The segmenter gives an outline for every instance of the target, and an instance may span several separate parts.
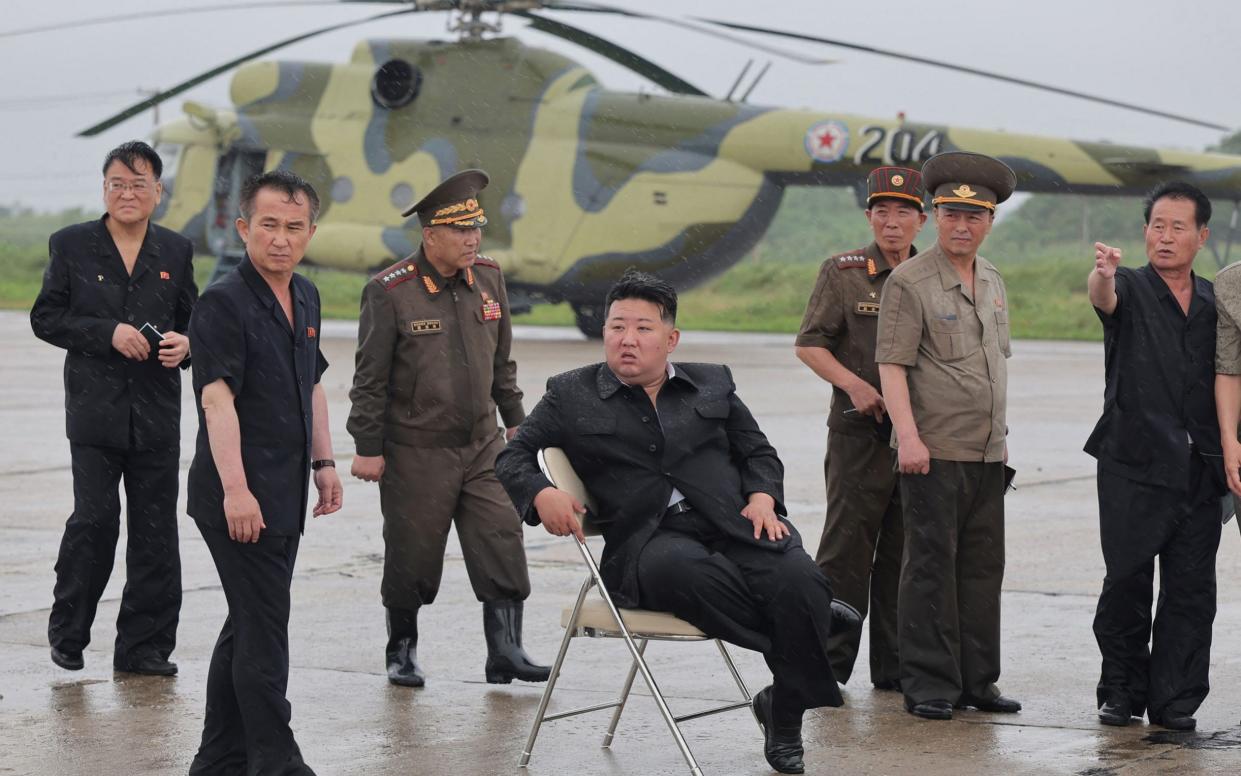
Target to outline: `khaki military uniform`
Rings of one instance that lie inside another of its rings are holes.
[[[892,423],[856,413],[847,391],[833,385],[827,452],[824,467],[827,495],[826,519],[815,560],[831,582],[834,597],[853,606],[870,621],[870,669],[872,682],[882,687],[893,687],[899,678],[897,611],[897,597],[903,542],[903,529],[894,453],[889,444]],[[892,268],[875,242],[864,249],[834,256],[823,262],[796,341],[796,346],[826,348],[845,366],[879,391],[875,346],[882,289]],[[861,632],[856,630],[833,636],[827,646],[837,680],[847,682],[858,654]]]
[[[503,276],[497,264],[484,258],[450,278],[441,277],[420,251],[377,274],[364,288],[359,321],[359,341],[348,431],[354,438],[358,456],[384,455],[385,469],[380,485],[386,553],[381,595],[387,608],[410,610],[433,601],[438,591],[448,530],[455,521],[472,587],[480,601],[525,600],[530,589],[520,520],[494,474],[494,459],[505,443],[495,417],[498,407],[505,426],[514,427],[523,420],[522,393],[516,386],[516,363],[510,359],[511,333],[510,311]]]
[[[1234,263],[1223,269],[1216,275],[1214,282],[1214,290],[1217,309],[1217,333],[1215,363],[1215,370],[1218,374],[1231,375],[1241,374],[1241,263]]]
[[[975,289],[966,288],[949,260],[937,245],[892,271],[881,298],[876,361],[906,366],[912,410],[919,435],[931,454],[930,474],[900,476],[905,532],[905,559],[901,575],[899,601],[901,684],[908,704],[934,700],[987,702],[999,696],[995,683],[1000,673],[1000,595],[1004,564],[1004,475],[1006,391],[1006,358],[1010,356],[1008,305],[1003,281],[996,268],[980,256],[975,259]]]

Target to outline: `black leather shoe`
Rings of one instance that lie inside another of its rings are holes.
[[[874,681],[873,685],[876,690],[885,691],[900,691],[901,688],[900,679],[889,679],[887,680],[882,680]]]
[[[142,675],[165,676],[172,676],[177,674],[178,668],[176,664],[160,657],[151,655],[130,663],[114,664],[114,670],[122,672]]]
[[[962,696],[955,707],[960,708],[972,707],[981,711],[995,713],[1016,713],[1021,711],[1023,705],[1015,700],[1000,695],[993,699],[985,701],[967,696]]]
[[[51,647],[50,653],[52,661],[58,666],[67,670],[76,671],[84,668],[84,659],[81,651],[62,651],[55,647]]]
[[[485,678],[488,683],[499,684],[508,684],[514,679],[531,682],[546,682],[550,675],[550,666],[536,664],[522,647],[523,602],[516,600],[487,601],[483,605],[484,630],[488,653],[485,665]]]
[[[1162,715],[1151,719],[1152,723],[1173,731],[1191,731],[1196,729],[1196,720],[1193,716],[1178,714],[1174,712]]]
[[[861,632],[863,619],[859,611],[851,605],[839,599],[833,599],[830,604],[831,612],[831,617],[829,629],[832,636],[836,636],[845,633]]]
[[[1111,726],[1128,726],[1132,719],[1131,707],[1127,701],[1109,701],[1102,704],[1098,711],[1099,721],[1103,724]]]
[[[905,707],[908,712],[922,718],[934,720],[951,720],[953,716],[953,706],[947,700],[935,699],[913,704],[907,697],[905,701]]]
[[[772,687],[769,685],[753,697],[753,711],[764,733],[764,755],[770,766],[779,773],[794,774],[801,774],[805,772],[803,747],[800,722],[796,726],[788,725],[776,725],[773,718],[772,701]]]
[[[401,686],[414,687],[423,687],[425,683],[425,674],[417,663],[416,648],[416,637],[405,637],[397,640],[395,644],[386,651],[386,665],[388,679],[390,683]]]

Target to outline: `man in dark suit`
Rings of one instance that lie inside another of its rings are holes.
[[[1088,296],[1104,328],[1105,388],[1102,414],[1084,449],[1096,458],[1101,546],[1106,569],[1093,626],[1102,659],[1096,699],[1101,724],[1125,727],[1145,712],[1150,722],[1174,730],[1195,730],[1194,714],[1209,692],[1210,651],[1216,607],[1216,556],[1221,536],[1220,499],[1227,491],[1219,420],[1215,398],[1228,396],[1227,380],[1216,383],[1216,346],[1219,317],[1212,283],[1193,272],[1194,260],[1209,238],[1210,200],[1193,184],[1169,180],[1156,186],[1144,202],[1146,265],[1136,269],[1121,266],[1121,249],[1096,242],[1095,266],[1088,277]],[[1153,596],[1156,557],[1159,571],[1158,597]]]
[[[710,635],[764,653],[775,682],[755,695],[755,711],[765,730],[765,757],[778,772],[801,773],[804,769],[800,725],[805,709],[843,704],[824,645],[831,629],[832,597],[828,582],[804,550],[798,533],[783,516],[782,463],[736,391],[727,366],[668,362],[677,342],[675,289],[652,276],[630,271],[608,292],[604,330],[606,361],[550,378],[545,395],[497,460],[497,474],[524,519],[556,535],[581,534],[582,505],[552,485],[540,471],[535,457],[541,448],[561,446],[599,506],[598,522],[606,542],[600,572],[617,605],[669,611]]]
[[[206,717],[200,747],[190,769],[190,774],[310,775],[290,728],[291,708],[286,696],[289,666],[288,629],[291,579],[305,517],[309,482],[312,476],[319,496],[313,515],[331,514],[341,508],[341,485],[333,462],[325,393],[319,381],[328,364],[319,349],[320,297],[313,283],[294,273],[314,232],[319,200],[311,185],[292,173],[274,170],[249,179],[242,189],[237,227],[248,252],[244,260],[205,291],[191,321],[190,336],[195,352],[194,387],[200,410],[197,443],[188,481],[188,513],[195,519],[219,573],[229,612],[213,651],[207,681]]]
[[[101,220],[70,225],[49,238],[50,261],[30,317],[35,336],[66,350],[64,374],[67,435],[70,441],[75,507],[66,524],[55,568],[56,581],[48,631],[52,661],[69,670],[81,670],[97,606],[112,571],[120,524],[119,483],[123,477],[127,499],[126,582],[119,611],[113,661],[118,671],[172,676],[178,667],[167,659],[175,646],[181,594],[176,507],[179,469],[180,369],[188,366],[189,344],[185,334],[196,295],[190,240],[150,221],[162,195],[160,156],[145,142],[127,142],[109,153],[103,165],[105,214]],[[140,330],[146,323],[152,332],[150,341]]]

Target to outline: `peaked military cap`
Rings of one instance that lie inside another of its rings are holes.
[[[875,200],[889,198],[897,199],[915,204],[919,211],[923,210],[924,191],[922,186],[923,176],[918,171],[902,167],[880,167],[873,170],[868,177],[868,188],[867,207],[869,208]]]
[[[939,154],[925,162],[921,173],[927,190],[931,192],[933,205],[954,209],[994,211],[997,204],[1006,201],[1016,188],[1016,176],[1012,169],[998,159],[978,153],[953,151]]]
[[[407,217],[416,212],[422,226],[447,225],[465,229],[486,226],[487,219],[476,197],[489,184],[489,175],[480,169],[468,169],[450,176],[438,185],[418,202],[403,211],[402,216]]]

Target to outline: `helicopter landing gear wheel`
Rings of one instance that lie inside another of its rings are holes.
[[[602,339],[605,313],[601,305],[593,304],[581,304],[573,303],[571,306],[575,314],[576,325],[582,333],[591,339]]]

